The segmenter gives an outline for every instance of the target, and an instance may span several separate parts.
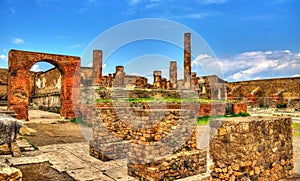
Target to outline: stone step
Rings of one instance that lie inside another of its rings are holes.
[[[6,101],[0,101],[0,106],[7,106],[8,104],[8,102]]]
[[[8,110],[4,111],[5,110],[1,110],[0,113],[1,114],[2,114],[8,115],[14,118],[18,115],[16,114],[12,111]]]

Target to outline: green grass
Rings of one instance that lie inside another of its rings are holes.
[[[292,123],[292,128],[300,131],[300,123]]]
[[[201,99],[194,98],[196,99],[188,98],[166,98],[162,97],[162,98],[149,97],[147,98],[129,98],[124,101],[129,102],[133,102],[137,103],[142,102],[158,102],[175,103],[221,103],[232,102],[234,101],[219,100]],[[94,101],[97,103],[104,102],[117,102],[120,100],[106,99],[99,99],[99,98]],[[91,102],[90,100],[87,101]]]
[[[300,123],[292,123],[293,132],[293,136],[297,137],[300,136]]]
[[[35,150],[39,150],[39,148],[33,144],[30,140],[23,136],[20,136],[21,141],[22,140],[26,140],[34,149]]]
[[[92,124],[84,122],[81,118],[74,118],[69,121],[76,124],[80,124],[88,127],[92,127]]]
[[[224,115],[214,116],[208,116],[198,117],[197,120],[197,125],[206,125],[212,117],[213,118],[221,118],[236,117],[243,117],[250,116],[250,114],[249,113],[239,112],[241,113],[228,115],[222,116]]]

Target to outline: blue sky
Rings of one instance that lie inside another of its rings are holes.
[[[44,0],[1,0],[0,5],[0,67],[7,67],[7,58],[9,49],[16,49],[69,55],[82,56],[91,43],[102,33],[113,27],[125,22],[143,18],[160,18],[170,20],[183,25],[193,30],[203,38],[214,52],[215,57],[205,52],[193,56],[193,65],[196,66],[216,59],[222,72],[221,78],[231,81],[292,76],[300,76],[300,0],[188,0],[184,1],[172,0]],[[178,52],[178,48],[155,41],[145,41],[143,45],[139,42],[121,48],[110,57],[110,61],[103,60],[114,64],[105,63],[104,73],[113,71],[115,65],[123,65],[144,55],[149,58],[148,54],[156,54],[155,59],[160,57],[156,55],[162,55],[166,61],[171,60],[182,62],[182,52]],[[44,68],[44,64],[34,65],[33,69],[39,70]],[[86,66],[90,64],[89,60],[84,60],[81,65]],[[199,70],[198,75],[204,75],[208,72]],[[133,71],[128,73],[135,73],[131,66],[127,68]],[[158,69],[163,67],[153,67]]]

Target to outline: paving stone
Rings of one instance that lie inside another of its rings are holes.
[[[84,162],[84,161],[73,155],[69,152],[64,150],[60,152],[50,152],[45,154],[49,157],[49,159],[50,163],[54,165],[51,166],[60,172],[76,169],[87,167],[89,167],[89,165]]]
[[[93,171],[93,169],[87,168],[82,168],[84,169],[80,169],[70,170],[66,171],[68,175],[72,177],[74,179],[80,181],[88,181],[96,179],[100,179],[100,178],[102,179],[106,177],[107,177],[107,180],[110,179],[110,178],[104,175],[103,174],[103,173],[99,171],[97,172]]]
[[[22,157],[13,157],[8,159],[9,163],[13,165],[20,165],[34,163],[39,163],[49,161],[49,160],[48,156],[44,154],[41,154],[36,156]]]
[[[105,174],[112,178],[113,178],[118,181],[133,181],[138,180],[134,178],[127,175],[127,167],[119,167],[117,168],[113,168],[106,171],[103,173]]]

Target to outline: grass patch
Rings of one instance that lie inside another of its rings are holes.
[[[76,124],[80,124],[88,127],[92,127],[92,124],[85,122],[80,118],[74,118],[69,121]]]
[[[224,117],[223,115],[215,116],[206,116],[198,117],[197,120],[197,125],[206,125],[209,121],[210,119],[215,118],[221,118],[236,117],[246,117],[251,115],[249,113],[241,112],[237,114],[225,115]]]
[[[300,123],[292,123],[292,128],[296,130],[299,130],[300,132]]]
[[[299,137],[300,135],[300,131],[293,131],[293,136],[295,137]]]
[[[25,137],[24,136],[20,136],[21,141],[22,140],[26,140],[34,149],[34,150],[38,150],[40,149],[36,146],[29,140]]]

